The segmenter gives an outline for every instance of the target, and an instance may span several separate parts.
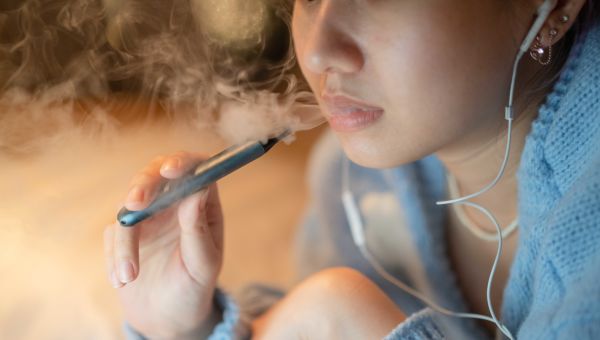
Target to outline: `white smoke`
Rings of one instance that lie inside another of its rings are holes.
[[[0,271],[5,279],[0,282],[0,339],[79,338],[114,339],[119,335],[122,321],[114,294],[105,278],[101,246],[102,227],[113,222],[132,175],[158,154],[167,154],[180,150],[199,151],[209,155],[224,147],[213,135],[216,131],[230,142],[265,138],[286,129],[296,130],[317,125],[313,97],[297,76],[286,24],[290,13],[283,0],[1,0],[0,5],[0,162],[2,169],[0,180]],[[239,14],[248,14],[251,20],[236,20]],[[239,186],[229,190],[238,195]]]
[[[287,24],[290,14],[289,3],[281,0],[122,0],[27,0],[8,4],[0,12],[0,152],[18,154],[35,152],[75,134],[95,138],[104,138],[133,123],[143,127],[146,122],[159,118],[194,124],[202,129],[213,128],[231,142],[266,138],[286,130],[297,130],[315,127],[319,122],[312,96],[305,85],[298,80]],[[122,108],[130,106],[138,108],[129,112]]]

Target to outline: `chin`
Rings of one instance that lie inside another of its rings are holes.
[[[338,134],[338,138],[347,157],[353,162],[364,167],[378,169],[384,169],[393,168],[416,161],[427,155],[415,155],[407,150],[403,150],[396,147],[391,147],[392,143],[379,140],[375,138],[363,137]]]

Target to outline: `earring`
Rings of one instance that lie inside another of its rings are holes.
[[[552,44],[555,38],[558,34],[558,29],[552,28],[549,32],[550,41],[548,46],[544,47],[541,42],[541,37],[539,34],[536,38],[536,41],[530,50],[530,54],[531,58],[539,63],[544,66],[550,64],[552,60]]]
[[[567,23],[570,19],[570,17],[569,16],[565,14],[566,15],[562,15],[560,19],[560,22],[563,23]]]

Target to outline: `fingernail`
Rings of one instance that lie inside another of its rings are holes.
[[[110,281],[113,287],[115,288],[119,288],[123,285],[119,280],[114,270],[112,270],[110,276]]]
[[[119,278],[122,283],[128,283],[134,280],[134,269],[132,264],[128,261],[122,261],[119,266]]]
[[[137,187],[134,187],[129,193],[127,198],[127,202],[132,203],[139,203],[143,201],[144,196],[144,192],[141,188]]]
[[[164,171],[168,171],[177,170],[180,166],[180,160],[177,158],[172,158],[162,165],[161,170]]]

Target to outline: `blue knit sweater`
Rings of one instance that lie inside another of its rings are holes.
[[[554,89],[542,107],[527,139],[519,171],[519,244],[505,292],[502,310],[503,321],[518,339],[600,339],[600,253],[600,25],[576,44]],[[399,228],[406,228],[410,232],[393,240],[405,251],[396,252],[407,258],[403,261],[390,261],[397,276],[431,297],[439,304],[455,311],[467,312],[466,303],[459,289],[449,263],[444,234],[444,210],[434,203],[446,197],[445,171],[439,161],[432,157],[393,170],[377,171],[354,166],[352,170],[352,189],[362,202],[362,212],[368,228],[370,218],[377,225],[377,219],[369,215],[380,216],[387,213]],[[365,273],[381,285],[405,312],[414,314],[389,335],[387,339],[471,339],[486,338],[486,334],[473,322],[438,315],[380,279],[361,257],[350,238],[339,201],[342,154],[330,141],[321,146],[312,179],[315,198],[314,210],[300,243],[310,257],[304,265],[319,268],[325,258],[328,265],[344,265],[353,267]],[[392,213],[377,206],[387,205],[390,191],[397,200],[401,213]],[[379,247],[386,247],[379,238]],[[385,263],[385,251],[380,259]]]
[[[577,42],[554,89],[542,107],[527,139],[519,171],[519,243],[505,292],[502,310],[503,322],[518,339],[600,339],[600,200],[600,25]],[[394,275],[427,295],[438,304],[454,311],[467,312],[467,306],[449,262],[444,233],[445,208],[436,206],[435,201],[446,198],[445,170],[436,158],[430,157],[417,162],[389,170],[366,169],[355,165],[351,167],[352,189],[358,200],[366,223],[369,246]],[[379,277],[362,257],[352,241],[341,203],[341,172],[344,156],[335,139],[328,136],[320,143],[314,156],[310,179],[313,196],[312,206],[298,235],[297,244],[299,266],[304,276],[330,266],[348,266],[363,272],[379,285],[407,315],[408,319],[391,332],[385,339],[485,339],[490,337],[475,322],[447,317],[437,314]],[[244,323],[231,299],[219,298],[227,316],[213,335],[212,339],[230,339],[244,336]]]

